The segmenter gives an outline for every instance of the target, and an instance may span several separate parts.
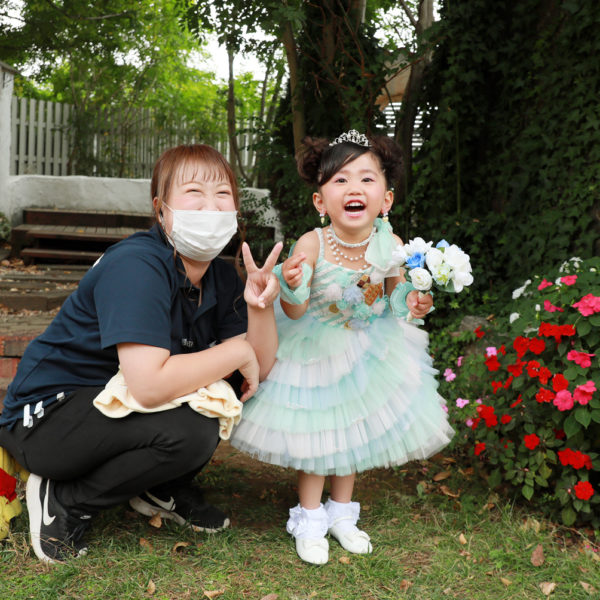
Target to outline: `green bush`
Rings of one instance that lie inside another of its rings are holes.
[[[583,259],[572,258],[552,273],[533,277],[513,293],[513,299],[504,315],[469,334],[476,342],[465,356],[458,358],[456,367],[448,365],[444,373],[441,390],[447,399],[452,420],[457,432],[457,440],[486,476],[491,487],[505,486],[557,516],[565,525],[588,522],[597,528],[600,523],[600,458],[597,451],[600,443],[600,316],[600,258]]]
[[[7,217],[0,211],[0,241],[8,241],[10,237],[11,229],[10,223]]]

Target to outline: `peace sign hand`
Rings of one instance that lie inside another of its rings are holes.
[[[278,296],[280,287],[278,278],[272,272],[273,267],[276,265],[279,255],[283,247],[283,242],[277,242],[265,261],[263,267],[259,269],[254,261],[248,244],[245,241],[242,246],[242,251],[243,259],[247,274],[247,278],[244,293],[244,298],[248,306],[255,307],[263,309],[272,304]]]

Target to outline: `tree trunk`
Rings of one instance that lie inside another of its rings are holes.
[[[409,80],[402,99],[402,106],[401,117],[396,127],[395,138],[401,147],[403,154],[403,181],[396,184],[396,199],[401,202],[407,195],[412,183],[412,166],[413,138],[420,94],[422,89],[424,76],[426,70],[431,61],[432,55],[431,50],[426,50],[411,65]],[[433,23],[433,0],[419,0],[419,14],[415,26],[418,37]]]
[[[302,141],[306,134],[305,121],[304,106],[301,89],[299,85],[299,71],[297,50],[291,24],[292,23],[288,22],[284,25],[283,32],[283,43],[285,48],[290,76],[291,103],[294,146],[294,152],[297,153],[300,149]]]
[[[228,160],[234,172],[237,172],[237,143],[236,134],[235,102],[234,79],[233,67],[234,55],[233,48],[227,43],[228,65],[228,84],[227,107],[227,123],[229,146]]]

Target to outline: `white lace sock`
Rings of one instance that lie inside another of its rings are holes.
[[[342,531],[358,531],[356,524],[359,518],[360,512],[360,504],[357,502],[342,503],[328,499],[325,505],[325,509],[327,513],[328,521],[328,527],[335,525]]]
[[[299,504],[289,510],[289,518],[286,525],[286,530],[297,539],[317,539],[322,538],[326,535],[328,528],[328,515],[322,503],[317,509],[305,509]]]

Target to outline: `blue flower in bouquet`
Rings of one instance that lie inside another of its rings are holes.
[[[425,264],[426,258],[424,254],[418,252],[409,256],[406,260],[405,264],[409,269],[418,268],[422,268]]]

